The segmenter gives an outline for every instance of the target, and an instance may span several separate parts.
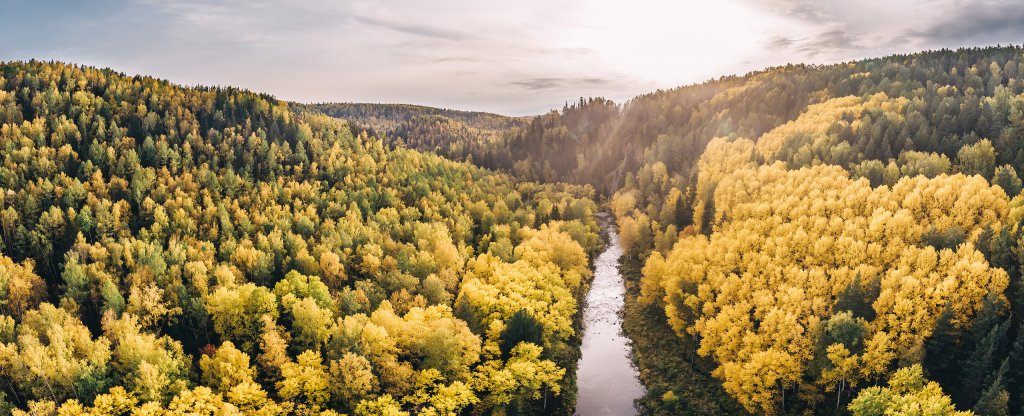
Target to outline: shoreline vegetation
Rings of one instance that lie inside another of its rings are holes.
[[[679,348],[677,338],[665,321],[663,313],[653,306],[640,304],[637,299],[640,294],[640,284],[642,264],[636,260],[623,257],[620,262],[620,270],[626,281],[626,298],[623,316],[623,331],[631,341],[633,361],[647,390],[644,396],[636,401],[639,415],[713,415],[718,414],[741,415],[749,414],[721,388],[720,382],[709,375],[713,363],[696,355],[694,346],[684,344],[684,348]]]

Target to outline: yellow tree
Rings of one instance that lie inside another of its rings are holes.
[[[281,370],[282,380],[277,383],[277,393],[284,400],[293,402],[298,408],[316,412],[322,409],[329,399],[330,378],[322,362],[320,353],[308,350],[300,354],[294,362],[290,362],[284,365]]]
[[[225,341],[215,352],[201,356],[199,363],[203,384],[214,389],[222,394],[226,393],[236,386],[248,382],[253,382],[256,375],[255,369],[250,364],[249,356],[243,352],[236,349],[230,341]]]
[[[861,391],[848,407],[854,416],[881,416],[885,415],[902,416],[923,415],[946,416],[969,416],[974,414],[969,411],[957,411],[949,396],[945,395],[938,384],[924,378],[923,371],[919,363],[908,367],[899,369],[890,378],[887,387],[871,387]]]
[[[35,307],[46,297],[46,283],[33,271],[34,267],[32,260],[26,260],[20,264],[14,263],[12,259],[6,256],[0,255],[0,312],[15,317],[19,317],[26,311]]]

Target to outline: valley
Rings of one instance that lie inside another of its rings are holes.
[[[1024,282],[1023,278],[1024,50],[1019,45],[927,51],[826,65],[787,65],[639,95],[621,104],[602,98],[581,98],[542,115],[519,117],[400,104],[296,103],[240,88],[178,85],[162,79],[63,62],[11,61],[0,65],[0,414],[508,415],[849,414],[1007,415],[1024,413]]]

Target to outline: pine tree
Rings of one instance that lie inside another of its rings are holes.
[[[986,386],[972,410],[980,416],[1007,416],[1010,414],[1009,409],[1009,395],[1005,388],[1005,376],[1007,372],[1009,363],[1008,359],[1004,359],[1001,365],[993,374],[989,376],[990,381]]]

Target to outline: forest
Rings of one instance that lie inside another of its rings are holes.
[[[730,397],[754,414],[851,413],[855,415],[898,414],[954,414],[1003,415],[1024,413],[1024,332],[1019,314],[1023,299],[1021,276],[1021,154],[1019,144],[1024,133],[1024,86],[1017,80],[1024,66],[1021,47],[929,52],[825,67],[783,67],[748,76],[743,83],[704,104],[710,107],[758,89],[764,99],[746,97],[744,118],[722,118],[726,112],[707,112],[720,119],[718,131],[695,137],[705,148],[698,158],[660,137],[645,153],[647,161],[637,172],[629,172],[612,201],[630,255],[644,263],[635,302],[660,311],[684,348],[690,349]],[[769,101],[770,97],[805,97],[794,117],[783,115],[795,107]]]
[[[515,117],[407,105],[285,102],[268,95],[227,87],[186,87],[149,77],[57,62],[0,63],[0,414],[39,415],[259,414],[462,415],[574,414],[575,366],[580,354],[580,314],[594,258],[604,244],[595,215],[604,209],[614,213],[625,255],[619,267],[628,280],[624,326],[647,395],[636,401],[640,414],[1024,415],[1024,195],[1024,47],[1010,46],[921,52],[829,65],[788,65],[637,96],[621,105],[602,98],[582,98],[541,116]]]
[[[621,105],[600,98],[582,99],[505,131],[491,149],[509,149],[496,159],[461,143],[465,139],[457,133],[411,139],[402,145],[424,149],[420,143],[442,143],[435,152],[528,179],[591,185],[616,216],[627,255],[621,267],[630,276],[625,331],[633,339],[635,360],[649,392],[638,402],[642,414],[954,414],[1003,415],[1024,413],[1024,328],[1022,324],[1022,183],[1018,173],[1024,168],[1024,49],[1018,46],[929,51],[830,65],[789,65],[638,96]],[[674,333],[674,343],[661,338]]]
[[[155,79],[60,63],[35,61],[3,64],[0,74],[0,193],[0,242],[0,412],[37,415],[284,414],[424,415],[572,413],[574,365],[578,354],[577,304],[589,278],[589,258],[601,244],[595,219],[592,187],[515,181],[510,176],[406,149],[390,149],[382,140],[320,113],[298,111],[273,97],[230,88],[181,87]]]

